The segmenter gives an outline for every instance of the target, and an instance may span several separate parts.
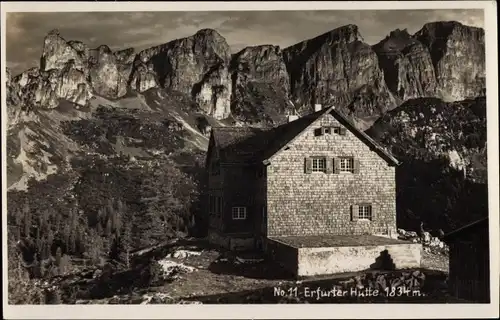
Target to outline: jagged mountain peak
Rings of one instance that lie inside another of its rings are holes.
[[[49,32],[45,38],[40,67],[43,77],[48,77],[44,72],[53,69],[65,71],[78,70],[81,75],[74,72],[70,82],[63,85],[68,89],[47,93],[51,98],[43,101],[52,101],[49,107],[55,107],[57,99],[86,102],[73,96],[84,84],[94,94],[113,99],[122,97],[129,91],[145,92],[151,88],[161,88],[182,92],[197,101],[205,112],[218,118],[228,117],[231,113],[230,104],[237,100],[233,86],[252,83],[253,89],[256,82],[275,83],[293,102],[306,108],[315,103],[334,103],[352,115],[370,117],[393,107],[400,101],[415,97],[436,95],[439,80],[444,83],[455,76],[446,76],[436,79],[436,69],[446,41],[476,40],[474,29],[453,21],[427,23],[416,35],[410,35],[406,29],[396,29],[373,47],[364,42],[357,25],[349,24],[335,28],[317,36],[283,49],[272,44],[249,46],[232,55],[226,39],[215,29],[205,28],[188,37],[174,40],[137,52],[132,47],[114,52],[105,44],[93,49],[78,40],[66,41],[56,28]],[[477,61],[477,81],[468,88],[462,89],[460,84],[439,89],[449,96],[459,99],[481,91],[482,67]],[[441,30],[466,30],[453,37],[439,38]],[[20,77],[25,81],[29,78],[41,77],[33,70]],[[46,92],[43,86],[50,81],[40,79],[39,90]],[[468,94],[456,94],[457,90],[464,90]],[[391,64],[401,65],[396,71]],[[391,56],[386,64],[384,55]],[[479,40],[479,47],[484,46],[484,41]],[[395,80],[390,77],[398,77],[406,81]],[[91,98],[91,93],[82,97]]]
[[[311,47],[315,47],[325,45],[330,45],[334,43],[349,43],[357,41],[363,42],[364,40],[360,33],[357,25],[352,24],[348,24],[331,30],[315,37],[298,43],[284,49],[285,50],[289,50],[292,48],[299,46],[307,45]]]
[[[257,56],[264,60],[273,59],[274,56],[281,56],[282,52],[280,46],[269,44],[263,44],[265,45],[248,46],[233,54],[232,59],[233,63],[238,60],[253,56],[253,57]]]
[[[217,30],[210,28],[204,28],[199,30],[192,36],[206,37],[221,38],[225,40],[225,39]]]
[[[419,30],[415,35],[420,35],[424,33],[428,33],[433,34],[439,37],[447,36],[454,32],[462,32],[473,33],[484,34],[484,28],[469,26],[457,21],[437,21],[433,22],[425,23],[421,30]]]
[[[398,28],[390,32],[389,37],[395,37],[410,38],[411,36],[409,33],[407,28],[401,29]]]
[[[462,100],[475,97],[484,94],[485,82],[485,48],[484,29],[476,27],[467,26],[461,23],[454,21],[443,21],[425,24],[422,29],[413,36],[426,46],[431,56],[438,84],[438,95],[448,101],[453,101]]]
[[[413,45],[418,44],[418,41],[411,35],[409,33],[407,29],[399,30],[401,29],[397,29],[392,31],[382,40],[378,43],[373,46],[374,49],[377,53],[382,52],[387,52],[385,53],[393,52],[397,53]]]
[[[45,38],[40,63],[40,69],[43,71],[47,71],[53,69],[62,69],[69,60],[75,60],[77,67],[84,68],[85,58],[83,54],[77,50],[61,36],[58,30],[54,29],[49,32]],[[72,45],[76,45],[75,41]]]

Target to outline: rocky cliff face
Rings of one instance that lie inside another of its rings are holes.
[[[214,30],[204,28],[191,37],[175,40],[166,44],[144,50],[138,54],[135,60],[131,84],[132,88],[141,92],[157,86],[170,90],[174,90],[191,95],[205,112],[219,119],[228,117],[230,112],[231,79],[228,69],[231,57],[229,46],[224,38]]]
[[[397,29],[389,34],[387,37],[373,47],[374,50],[377,54],[380,67],[383,71],[385,80],[390,91],[398,98],[403,101],[410,99],[421,97],[431,97],[436,95],[437,87],[437,81],[434,68],[431,57],[427,47],[413,37],[406,30],[401,30]]]
[[[404,101],[413,98],[439,96],[446,100],[459,100],[484,94],[484,31],[454,22],[429,23],[413,36],[404,30],[396,30],[373,47],[364,43],[356,25],[347,25],[281,50],[277,46],[267,45],[246,48],[232,56],[226,40],[213,29],[204,29],[189,37],[175,40],[137,53],[131,48],[113,52],[106,44],[93,49],[78,41],[65,41],[55,29],[46,36],[39,67],[28,70],[11,79],[9,87],[9,104],[27,107],[56,108],[63,99],[79,106],[86,106],[94,95],[114,100],[124,98],[128,92],[144,92],[157,87],[171,93],[175,91],[192,99],[204,113],[217,119],[232,118],[250,124],[261,123],[274,124],[282,120],[284,115],[294,110],[300,113],[311,112],[313,103],[333,104],[356,119],[374,119]]]
[[[356,117],[363,117],[379,115],[396,105],[396,100],[388,89],[384,80],[383,73],[378,64],[377,56],[370,46],[364,43],[356,25],[349,25],[334,30],[307,41],[299,43],[284,50],[285,61],[290,75],[291,89],[291,95],[297,103],[309,106],[315,103],[334,104],[347,113]]]
[[[449,22],[442,22],[428,23],[419,31],[415,35],[416,40],[417,39],[427,47],[431,56],[438,84],[438,92],[444,99],[454,101],[484,95],[485,85],[485,56],[484,29],[466,26],[450,20]]]
[[[132,63],[135,56],[134,49],[126,49],[113,53],[109,47],[105,45],[102,45],[97,48],[89,51],[88,55],[90,80],[96,94],[98,95],[115,99],[122,97],[127,93],[128,82],[132,69]]]
[[[288,111],[292,112],[293,107],[288,100],[290,83],[289,78],[281,49],[278,46],[266,45],[245,48],[233,56],[230,70],[232,75],[232,102],[231,111],[235,118],[242,121],[254,123],[255,122],[264,122],[270,124],[274,124],[282,119],[279,117],[283,115]]]

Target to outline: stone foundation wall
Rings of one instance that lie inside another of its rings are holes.
[[[368,269],[376,269],[382,266],[392,266],[397,269],[416,268],[420,268],[421,264],[421,257],[422,245],[417,243],[411,243],[407,244],[399,244],[375,246],[340,247],[318,248],[298,248],[298,276],[309,276],[361,271]]]
[[[285,269],[295,274],[299,273],[298,272],[298,259],[299,255],[298,253],[298,249],[287,245],[277,240],[267,239],[264,246],[266,255],[279,264]]]
[[[209,243],[220,247],[225,249],[237,251],[250,250],[255,249],[256,241],[254,237],[233,235],[226,235],[218,233],[216,230],[209,230],[208,235],[208,239]]]

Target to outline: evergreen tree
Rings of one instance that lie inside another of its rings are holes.
[[[56,251],[55,260],[55,265],[57,269],[57,274],[62,274],[61,267],[62,263],[61,262],[62,256],[62,252],[61,247],[58,247]]]

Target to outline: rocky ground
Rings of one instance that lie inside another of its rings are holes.
[[[295,280],[278,266],[257,255],[248,253],[239,255],[214,249],[197,240],[180,244],[167,244],[154,249],[162,280],[148,287],[111,291],[101,298],[78,298],[61,302],[75,304],[144,304],[187,303],[290,303],[353,302],[407,302],[450,301],[446,291],[446,276],[448,268],[448,258],[445,252],[434,249],[424,250],[422,258],[422,268],[418,270],[386,271],[378,271],[374,270]],[[347,291],[356,288],[359,292],[378,289],[382,296],[374,297],[332,296],[319,299],[310,296],[309,290],[317,290],[317,287],[327,291],[333,289]],[[82,272],[78,275],[66,276],[66,287],[82,282],[86,276],[89,282],[102,276],[104,271],[95,270],[86,274]],[[58,285],[52,280],[44,282],[43,286],[49,290]],[[394,293],[392,297],[383,294],[387,290]],[[424,243],[424,248],[430,248],[429,244]],[[149,254],[146,251],[140,254]]]

